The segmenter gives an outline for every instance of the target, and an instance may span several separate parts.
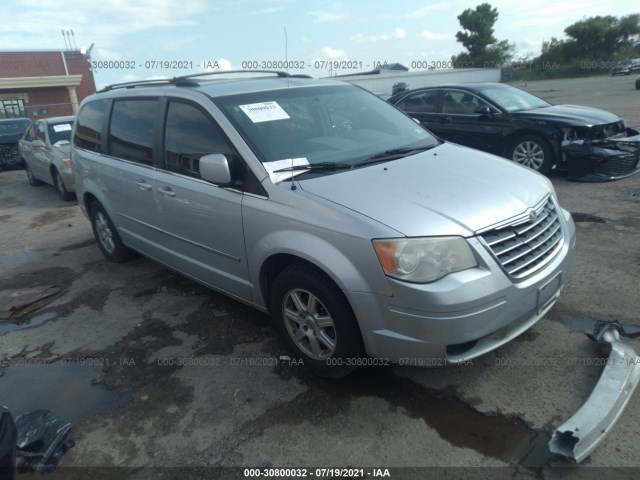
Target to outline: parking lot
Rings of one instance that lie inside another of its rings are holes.
[[[640,175],[610,183],[588,184],[567,182],[561,173],[551,175],[561,205],[573,213],[577,228],[577,256],[561,298],[545,318],[516,340],[464,366],[427,369],[394,366],[362,369],[341,381],[319,379],[291,361],[266,315],[206,289],[142,257],[117,266],[106,261],[94,241],[90,225],[75,202],[62,202],[52,187],[29,187],[24,170],[0,172],[0,290],[52,285],[62,289],[53,301],[11,323],[0,322],[0,401],[17,414],[44,407],[73,422],[74,444],[51,479],[70,475],[66,467],[189,467],[184,476],[228,475],[207,467],[503,467],[490,471],[497,476],[582,478],[588,467],[640,467],[640,393],[636,393],[607,440],[579,467],[549,454],[546,445],[554,429],[576,412],[593,390],[605,363],[595,344],[584,335],[598,319],[617,320],[628,326],[640,325],[638,310],[640,267]],[[640,91],[635,91],[631,76],[579,78],[513,84],[554,103],[585,105],[606,109],[623,117],[631,128],[640,129]],[[392,470],[392,478],[424,478],[424,471]],[[617,472],[633,479],[633,468]],[[639,352],[639,340],[627,340]]]

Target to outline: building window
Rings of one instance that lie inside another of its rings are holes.
[[[0,118],[11,118],[26,117],[27,115],[23,99],[0,99]]]

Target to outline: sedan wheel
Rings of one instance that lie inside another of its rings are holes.
[[[544,174],[548,172],[553,164],[551,151],[547,143],[543,140],[535,136],[525,136],[518,139],[513,143],[509,154],[509,158],[522,165],[530,168],[540,173]]]
[[[54,184],[57,191],[61,199],[65,201],[68,201],[73,199],[75,195],[71,192],[67,191],[63,181],[58,171],[53,168],[52,175]]]
[[[133,252],[124,245],[115,227],[103,208],[99,203],[92,203],[90,211],[91,221],[94,234],[99,247],[107,259],[115,263],[123,262],[132,256]]]
[[[33,174],[27,163],[26,162],[24,163],[28,181],[31,186],[39,186],[43,185],[43,182],[37,179],[36,178]]]

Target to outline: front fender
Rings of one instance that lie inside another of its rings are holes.
[[[316,266],[331,278],[341,290],[374,293],[390,296],[390,291],[370,240],[359,239],[331,232],[332,242],[308,232],[287,229],[269,232],[258,240],[248,251],[248,264],[260,268],[252,268],[251,274],[254,302],[265,307],[268,299],[263,298],[259,280],[262,268],[271,256],[283,254],[297,257]]]

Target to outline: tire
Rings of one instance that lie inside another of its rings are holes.
[[[60,197],[63,201],[69,201],[75,199],[75,194],[71,192],[67,191],[62,179],[58,171],[54,168],[51,173],[53,182],[57,192]]]
[[[542,174],[548,173],[554,163],[552,150],[547,141],[536,135],[524,135],[516,139],[510,146],[507,153],[507,158],[519,164],[530,168]]]
[[[349,304],[341,291],[332,280],[315,268],[301,264],[296,264],[286,268],[278,274],[271,286],[270,307],[276,328],[282,336],[293,355],[303,360],[304,365],[317,375],[332,378],[342,378],[357,369],[357,360],[363,358],[365,353],[360,332],[355,317]]]
[[[133,252],[124,245],[115,227],[102,206],[98,203],[94,202],[91,207],[90,212],[90,216],[93,232],[97,243],[105,257],[110,261],[114,263],[120,263],[125,261],[133,256]]]
[[[28,165],[25,161],[24,166],[27,176],[28,181],[31,186],[35,187],[43,185],[44,183],[36,178],[33,174]]]

